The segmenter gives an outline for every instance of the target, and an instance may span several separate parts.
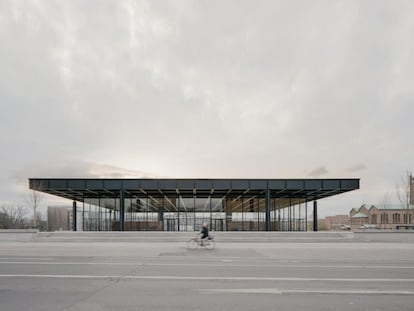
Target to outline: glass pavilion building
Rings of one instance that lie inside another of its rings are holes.
[[[357,189],[359,189],[359,179],[68,179],[30,178],[29,183],[30,189],[62,197],[73,201],[73,230],[96,231],[199,231],[203,222],[209,223],[211,229],[217,231],[308,231],[308,209],[312,208],[313,226],[317,231],[317,202],[321,199]]]

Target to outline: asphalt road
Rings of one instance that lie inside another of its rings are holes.
[[[187,250],[185,243],[75,242],[0,242],[0,311],[37,310],[41,311],[108,310],[316,310],[414,310],[414,243],[392,242],[290,243],[218,243],[215,250]]]

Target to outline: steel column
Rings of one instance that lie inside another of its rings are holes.
[[[178,227],[177,231],[180,231],[180,196],[178,196],[177,199],[177,211],[178,209],[177,213],[178,217],[177,215],[177,223]]]
[[[266,190],[265,201],[265,213],[266,221],[266,231],[270,231],[270,190],[268,189]]]
[[[83,200],[82,203],[82,231],[86,231],[85,228],[85,200]]]
[[[77,206],[76,201],[73,201],[72,212],[72,231],[76,231],[77,227]]]
[[[209,205],[210,219],[210,230],[214,229],[213,228],[212,212],[212,197],[210,193],[209,201]]]
[[[305,231],[308,231],[308,203],[307,205],[308,201],[306,199],[305,204]]]
[[[317,202],[315,199],[313,202],[313,231],[318,231],[317,210]]]
[[[124,231],[125,229],[124,213],[125,209],[125,199],[124,190],[120,190],[120,225],[120,231]]]
[[[244,212],[245,214],[244,209],[244,197],[243,194],[241,198],[242,202],[241,208],[242,210],[242,231],[246,230],[245,229],[244,218]]]

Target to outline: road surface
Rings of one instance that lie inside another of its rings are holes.
[[[401,242],[360,242],[346,241],[339,243],[308,242],[260,243],[218,243],[215,250],[188,250],[184,241],[171,243],[91,242],[0,242],[0,311],[49,311],[100,310],[234,310],[345,310],[414,310],[414,243]]]

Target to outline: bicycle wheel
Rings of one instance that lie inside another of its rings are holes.
[[[199,242],[194,238],[193,238],[191,239],[187,242],[187,245],[190,250],[191,249],[196,249],[198,246]]]
[[[205,245],[206,248],[209,249],[214,249],[215,247],[215,242],[212,238],[211,240],[208,240]]]

